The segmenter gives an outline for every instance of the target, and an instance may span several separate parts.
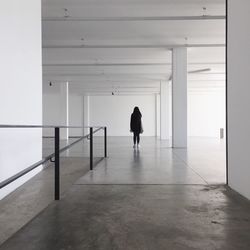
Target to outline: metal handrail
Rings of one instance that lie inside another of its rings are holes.
[[[106,159],[107,155],[107,131],[106,127],[92,127],[64,126],[54,126],[48,125],[44,126],[40,125],[6,125],[0,124],[0,128],[54,128],[55,130],[55,152],[45,157],[41,160],[33,164],[27,168],[0,183],[0,189],[1,189],[6,186],[13,182],[19,178],[25,175],[39,166],[45,163],[55,157],[55,171],[55,200],[59,200],[60,198],[60,185],[59,181],[60,177],[59,175],[60,161],[60,153],[61,153],[67,150],[79,142],[86,138],[89,139],[90,137],[90,170],[93,170],[93,134],[101,130],[104,130],[104,156]],[[60,130],[60,128],[89,128],[91,132],[87,135],[81,137],[75,141],[59,150]],[[98,128],[96,129],[93,132],[93,128]]]
[[[100,130],[105,128],[106,127],[101,127],[93,131],[93,134],[99,131]],[[87,137],[87,139],[90,139],[90,134],[88,134]]]
[[[4,124],[0,124],[0,128],[92,128],[90,127],[95,128],[103,129],[105,127],[101,126],[72,126],[56,125],[16,125]]]

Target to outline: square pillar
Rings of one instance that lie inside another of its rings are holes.
[[[173,139],[172,143],[173,147],[183,148],[187,147],[187,48],[174,48],[172,55],[172,63],[173,67],[172,72],[173,77],[172,80],[172,126],[173,124],[172,131],[172,135]]]

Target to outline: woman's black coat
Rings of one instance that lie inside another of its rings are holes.
[[[142,129],[141,122],[141,114],[137,113],[132,113],[131,115],[130,126],[130,130],[135,133],[137,134],[141,133]]]

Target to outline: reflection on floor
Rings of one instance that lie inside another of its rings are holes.
[[[226,168],[225,161],[225,142],[218,139],[210,138],[190,138],[188,149],[173,149],[169,147],[167,141],[161,141],[153,137],[143,137],[141,143],[140,149],[133,149],[131,143],[131,138],[125,137],[111,137],[109,140],[109,158],[102,162],[91,172],[82,177],[76,184],[225,184],[225,172]],[[100,141],[97,148],[101,148],[102,145]]]
[[[95,170],[82,178],[77,184],[224,184],[226,181],[226,164],[225,141],[216,138],[190,137],[188,141],[188,149],[178,148],[172,149],[169,145],[169,141],[162,141],[154,137],[142,137],[141,142],[141,146],[139,150],[132,149],[132,138],[128,137],[108,137],[108,144],[109,158],[105,161],[101,162]],[[88,142],[86,139],[83,143],[79,143],[71,149],[64,153],[63,156],[83,157],[89,157],[89,151]],[[94,138],[94,155],[97,157],[103,157],[103,136],[98,136]],[[44,155],[48,154],[53,152],[53,139],[44,139]],[[66,141],[61,141],[62,146],[67,145]],[[69,143],[77,139],[71,139]]]

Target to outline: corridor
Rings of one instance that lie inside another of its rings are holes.
[[[1,250],[19,249],[19,246],[25,244],[25,249],[75,249],[108,249],[130,250],[145,249],[236,249],[249,249],[250,241],[248,234],[250,227],[249,202],[226,186],[213,184],[224,184],[224,141],[213,139],[194,138],[189,140],[189,150],[168,148],[167,142],[163,142],[152,137],[143,137],[140,150],[134,150],[131,146],[131,137],[109,137],[109,157],[98,163],[92,172],[88,171],[67,190],[59,202],[53,202],[37,216],[0,247]],[[88,151],[87,144],[79,144],[67,153],[71,159],[78,159],[81,154]],[[103,149],[102,137],[94,137],[94,143],[95,153],[100,155]]]
[[[242,250],[250,250],[250,163],[249,151],[250,132],[249,99],[250,43],[250,0],[31,0],[1,1],[1,37],[0,154],[0,250]],[[133,149],[131,130],[137,136],[141,133],[140,149]]]

